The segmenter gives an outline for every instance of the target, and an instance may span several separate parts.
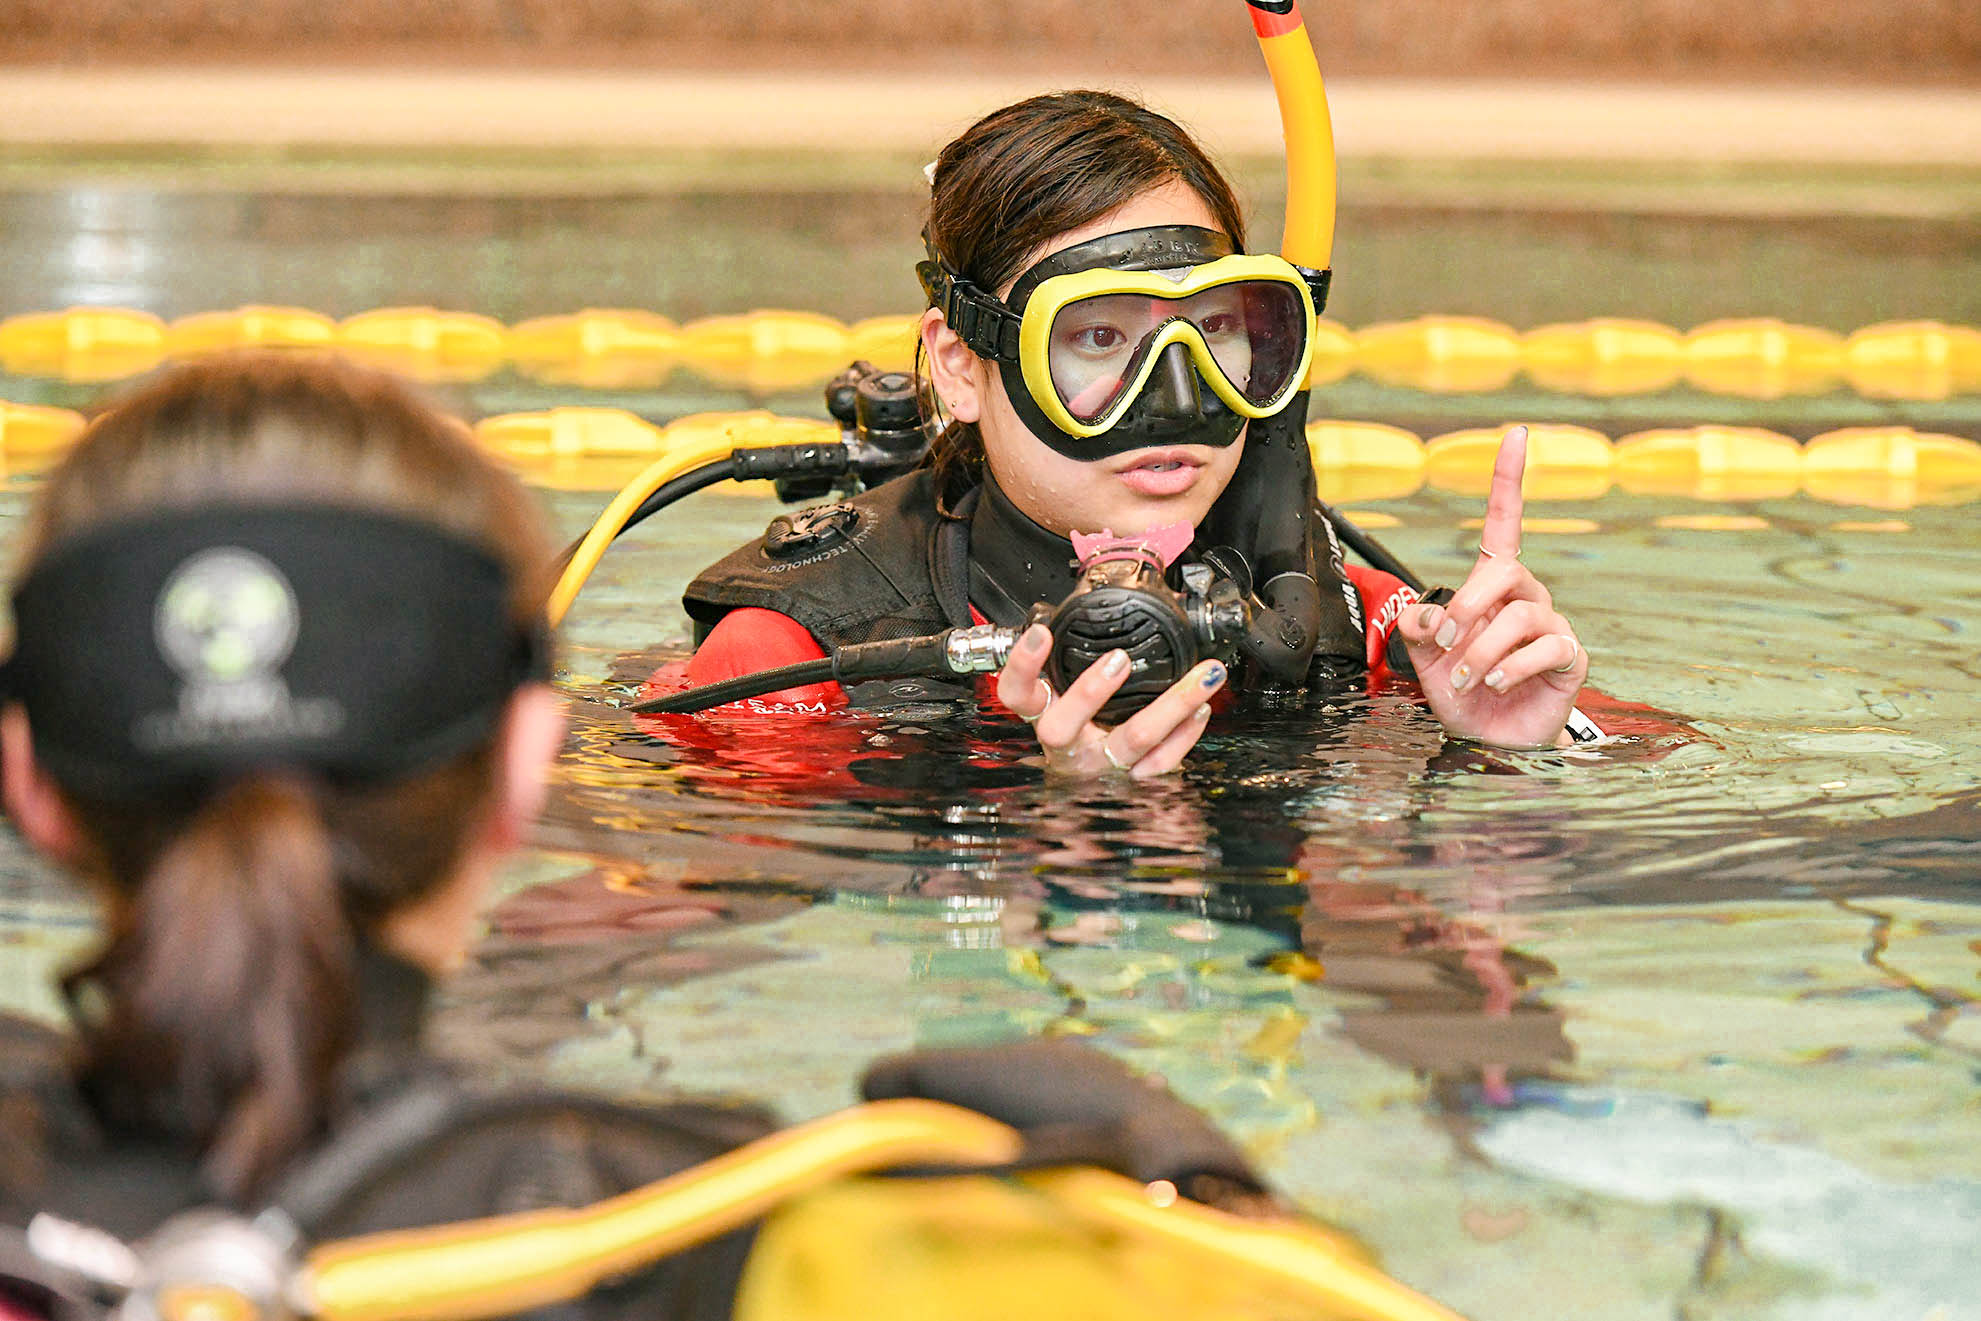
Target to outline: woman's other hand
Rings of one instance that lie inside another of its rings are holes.
[[[1548,590],[1519,561],[1527,428],[1514,426],[1503,439],[1495,462],[1479,556],[1465,582],[1444,606],[1426,603],[1406,610],[1399,625],[1428,703],[1449,733],[1507,747],[1555,747],[1565,740],[1565,725],[1589,669],[1587,655],[1566,619],[1554,610]]]
[[[1043,624],[1032,625],[1020,638],[997,680],[997,697],[1003,705],[1031,725],[1044,753],[1048,771],[1087,777],[1117,770],[1142,779],[1173,771],[1204,731],[1210,714],[1210,700],[1227,679],[1224,665],[1216,660],[1202,661],[1135,715],[1112,729],[1096,723],[1095,717],[1130,673],[1129,656],[1119,649],[1109,653],[1074,680],[1064,694],[1055,694],[1042,675],[1052,647],[1052,634]]]

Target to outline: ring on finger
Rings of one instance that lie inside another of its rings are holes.
[[[1481,556],[1490,560],[1500,558],[1501,554],[1487,549],[1481,541],[1478,548]],[[1522,551],[1519,547],[1510,552],[1510,557],[1516,560],[1520,559]]]
[[[1130,769],[1130,764],[1125,764],[1116,757],[1107,741],[1103,740],[1100,745],[1100,749],[1108,762],[1115,770],[1125,772]]]
[[[1571,644],[1571,651],[1569,657],[1564,663],[1553,668],[1553,672],[1562,673],[1567,673],[1573,670],[1581,653],[1581,647],[1578,639],[1572,634],[1560,634]]]
[[[1051,685],[1042,680],[1040,682],[1046,692],[1046,701],[1035,714],[1027,715],[1021,715],[1020,719],[1029,725],[1035,725],[1048,711],[1056,697]]]

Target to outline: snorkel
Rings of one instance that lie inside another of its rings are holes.
[[[1237,473],[1199,530],[1199,544],[1235,548],[1248,564],[1260,603],[1279,627],[1274,645],[1244,648],[1260,665],[1267,688],[1305,685],[1318,637],[1360,635],[1359,611],[1352,585],[1339,594],[1321,592],[1315,546],[1324,537],[1336,579],[1342,581],[1339,546],[1328,518],[1316,529],[1309,526],[1320,507],[1305,430],[1310,392],[1306,382],[1276,415],[1252,421]],[[1308,276],[1318,313],[1323,309],[1330,276],[1336,212],[1336,162],[1330,116],[1318,61],[1294,0],[1246,0],[1280,108],[1286,152],[1287,203],[1281,255]],[[1360,656],[1327,657],[1345,671],[1360,664]]]

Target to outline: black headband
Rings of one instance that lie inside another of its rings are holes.
[[[224,779],[262,767],[291,766],[356,780],[387,780],[466,751],[491,733],[509,696],[524,682],[548,676],[548,634],[513,620],[511,576],[487,550],[425,521],[372,511],[315,504],[284,506],[207,505],[116,521],[56,543],[13,592],[16,646],[4,669],[5,696],[27,706],[37,755],[58,782],[76,791],[119,799]]]

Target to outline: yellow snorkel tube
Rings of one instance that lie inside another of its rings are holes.
[[[1281,255],[1296,266],[1322,273],[1323,279],[1316,291],[1316,313],[1324,309],[1327,272],[1331,271],[1337,208],[1337,162],[1330,111],[1318,60],[1295,0],[1246,0],[1279,106],[1285,145],[1287,195]]]

